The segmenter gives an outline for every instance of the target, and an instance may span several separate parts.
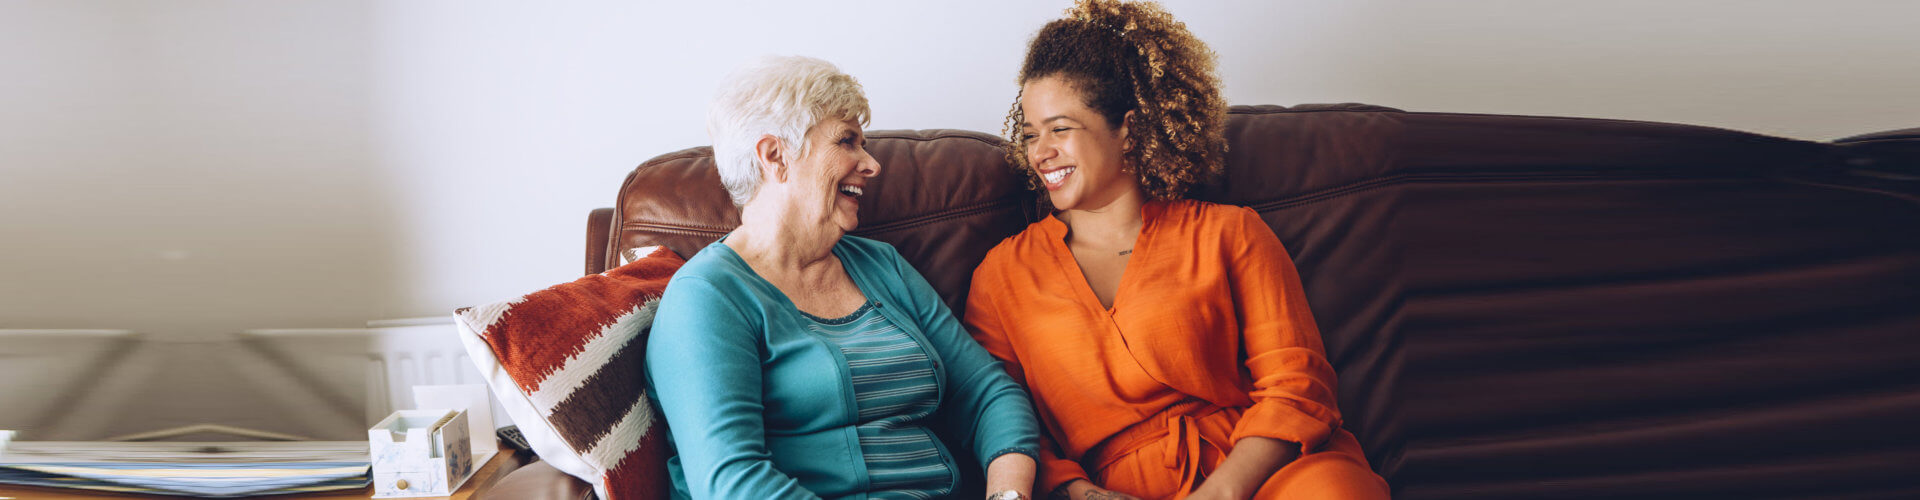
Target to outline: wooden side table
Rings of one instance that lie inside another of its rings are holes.
[[[531,453],[518,453],[512,448],[502,445],[499,451],[485,464],[460,488],[449,497],[419,497],[428,500],[443,498],[458,500],[485,498],[485,493],[501,478],[531,461]],[[0,499],[33,500],[126,499],[131,498],[164,499],[188,499],[193,497],[167,495],[129,494],[73,489],[10,485],[0,484]],[[264,500],[362,500],[371,498],[373,489],[371,485],[364,488],[315,493],[243,497]]]

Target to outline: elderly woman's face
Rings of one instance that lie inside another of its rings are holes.
[[[809,143],[806,156],[797,161],[794,175],[796,196],[818,202],[804,205],[820,207],[825,218],[844,232],[851,232],[858,224],[859,197],[863,195],[868,180],[880,174],[880,165],[864,148],[866,140],[858,122],[850,120],[826,120],[809,130],[806,139]]]

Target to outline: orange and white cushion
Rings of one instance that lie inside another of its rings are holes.
[[[460,309],[454,315],[466,350],[534,451],[555,468],[593,484],[598,497],[608,500],[663,498],[667,495],[665,423],[645,395],[644,346],[659,300],[670,278],[686,261],[663,246],[637,251],[641,258],[614,269],[501,302]]]

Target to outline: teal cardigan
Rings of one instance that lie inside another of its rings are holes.
[[[646,352],[646,370],[652,392],[665,416],[677,455],[668,463],[677,498],[716,499],[844,497],[864,499],[870,487],[855,428],[858,413],[848,369],[839,349],[807,332],[799,311],[783,293],[753,271],[731,248],[718,241],[699,252],[673,276],[658,307]],[[1037,456],[1038,424],[1027,394],[982,347],[976,344],[927,281],[888,244],[847,235],[831,250],[877,312],[914,337],[933,361],[940,392],[939,407],[926,425],[958,440],[985,465],[1006,452]],[[942,458],[958,465],[942,443]],[[962,486],[955,468],[955,487]]]

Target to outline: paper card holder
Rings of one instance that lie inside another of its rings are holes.
[[[375,498],[392,498],[448,496],[465,482],[475,469],[467,420],[467,412],[462,409],[430,409],[426,410],[403,410],[388,416],[368,431]]]

